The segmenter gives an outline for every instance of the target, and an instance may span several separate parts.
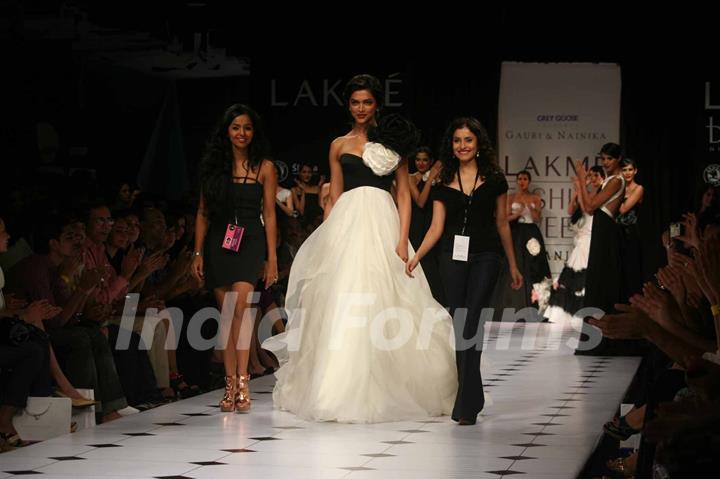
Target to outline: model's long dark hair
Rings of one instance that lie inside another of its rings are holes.
[[[378,78],[368,74],[359,74],[351,78],[346,84],[343,90],[343,99],[346,105],[349,105],[350,98],[355,91],[364,90],[368,90],[376,101],[378,111],[382,109],[384,98],[384,89],[383,85]]]
[[[478,152],[476,159],[479,173],[481,177],[486,178],[502,173],[497,163],[496,154],[486,130],[478,120],[472,117],[461,117],[455,119],[451,122],[446,130],[441,143],[439,155],[443,165],[441,180],[443,184],[447,184],[452,183],[459,168],[459,161],[455,156],[453,150],[453,137],[456,130],[463,128],[467,128],[476,136]]]
[[[205,200],[205,206],[210,213],[221,211],[221,205],[227,201],[230,186],[232,182],[233,155],[232,150],[232,145],[228,136],[228,128],[236,117],[246,114],[251,120],[254,130],[253,137],[248,149],[249,164],[248,171],[256,170],[260,165],[263,159],[270,159],[270,146],[264,131],[260,117],[252,108],[243,104],[234,104],[226,109],[206,144],[201,163],[200,174],[200,180],[201,190]]]

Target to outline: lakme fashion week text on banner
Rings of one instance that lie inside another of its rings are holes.
[[[608,142],[619,142],[621,83],[620,67],[616,64],[562,63],[549,64],[504,62],[502,66],[498,115],[498,129],[499,163],[506,173],[512,190],[515,184],[512,177],[522,170],[528,170],[532,175],[531,190],[541,197],[544,205],[542,221],[539,226],[543,234],[553,277],[557,278],[572,247],[572,233],[569,229],[568,203],[572,196],[573,161],[580,158],[587,167],[594,165],[601,146]]]

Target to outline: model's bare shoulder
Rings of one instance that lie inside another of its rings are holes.
[[[331,144],[331,149],[335,149],[339,151],[344,151],[344,150],[352,147],[357,140],[358,136],[351,134],[345,134],[347,135],[340,136],[334,139]]]
[[[341,153],[345,143],[345,137],[337,137],[332,141],[330,145],[329,155],[331,161],[335,159],[339,158],[340,154]]]

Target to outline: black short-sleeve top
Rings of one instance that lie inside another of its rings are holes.
[[[442,248],[447,251],[451,251],[455,235],[461,234],[467,208],[467,221],[465,227],[465,235],[470,237],[469,253],[496,252],[503,255],[502,246],[496,224],[496,210],[497,198],[508,191],[508,185],[503,173],[497,172],[487,177],[485,181],[472,192],[472,202],[469,196],[456,189],[446,185],[439,185],[432,188],[432,201],[440,201],[445,205],[446,213],[443,235],[441,241]]]

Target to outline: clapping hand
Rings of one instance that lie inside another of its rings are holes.
[[[101,268],[85,269],[83,272],[78,285],[78,289],[82,292],[86,294],[90,294],[93,290],[99,286],[106,273],[105,268],[99,267]]]
[[[606,314],[602,317],[598,319],[593,318],[588,320],[590,324],[600,329],[605,337],[613,339],[636,339],[643,338],[647,329],[649,318],[638,309],[632,306],[623,304],[616,304],[615,309],[620,312],[617,314]]]
[[[677,305],[673,302],[668,294],[663,292],[652,283],[646,283],[643,287],[643,295],[636,294],[630,298],[630,303],[634,308],[661,325],[673,323],[673,315],[680,314]]]
[[[26,322],[32,324],[40,323],[45,320],[53,318],[62,311],[62,308],[52,305],[46,300],[39,300],[31,303],[24,311],[20,313],[20,317]]]
[[[125,256],[122,261],[120,271],[120,275],[129,280],[135,272],[140,264],[142,260],[144,253],[144,248],[136,248],[132,244],[130,248]]]
[[[12,293],[5,296],[6,302],[6,309],[10,312],[16,313],[26,307],[28,303],[25,299],[19,298]]]
[[[587,171],[584,166],[581,160],[575,160],[575,170],[579,184],[584,185],[586,181],[587,175]]]

